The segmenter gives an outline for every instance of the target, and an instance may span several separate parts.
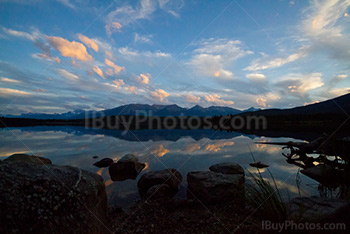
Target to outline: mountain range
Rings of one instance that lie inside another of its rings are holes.
[[[133,115],[156,116],[197,116],[201,117],[206,116],[216,116],[231,114],[233,115],[241,113],[262,110],[252,107],[243,111],[236,109],[228,107],[216,106],[212,106],[205,108],[198,105],[194,106],[191,108],[184,108],[174,104],[172,105],[163,105],[133,104],[129,104],[110,109],[99,111],[91,111],[77,110],[59,114],[28,113],[24,113],[20,115],[7,115],[4,117],[19,118],[44,119],[80,119],[94,117],[106,116],[127,115]]]
[[[198,105],[194,106],[191,108],[184,108],[174,104],[172,105],[159,105],[137,104],[130,104],[117,107],[112,109],[108,109],[100,111],[91,111],[77,110],[59,114],[26,113],[19,115],[8,115],[4,117],[21,118],[44,119],[80,119],[104,116],[127,115],[167,116],[212,116],[244,114],[243,115],[254,112],[254,115],[275,116],[300,115],[335,114],[339,114],[350,115],[350,94],[346,94],[335,98],[321,102],[308,105],[286,109],[267,109],[263,110],[252,107],[245,110],[240,110],[228,107],[218,106],[212,106],[205,108]]]

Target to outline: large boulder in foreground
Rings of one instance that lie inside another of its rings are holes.
[[[109,167],[109,173],[112,181],[121,181],[129,179],[131,179],[135,180],[141,171],[145,168],[145,164],[139,162],[137,157],[132,154],[128,154],[123,157],[116,163],[111,164]]]
[[[1,162],[0,167],[0,233],[106,233],[107,219],[106,215],[107,209],[107,199],[103,179],[99,175],[76,168],[68,166],[46,165],[37,165],[36,163],[20,162]]]
[[[213,165],[209,168],[210,170],[211,171],[224,174],[240,174],[244,175],[244,169],[239,164],[231,162],[222,162],[224,163],[220,163]]]
[[[350,201],[338,199],[327,199],[314,196],[309,197],[299,197],[292,199],[289,203],[289,214],[288,218],[299,221],[318,222],[343,222],[349,224],[350,218]]]
[[[4,159],[4,162],[27,162],[39,165],[48,164],[52,164],[51,160],[47,158],[44,158],[39,156],[22,154],[14,154],[8,157],[9,158]]]
[[[187,193],[188,198],[191,198],[195,200],[199,199],[202,202],[208,204],[212,204],[228,202],[232,202],[238,204],[244,204],[244,181],[245,183],[244,175],[240,174],[227,174],[219,173],[211,171],[200,171],[196,172],[189,172],[187,175],[187,180],[188,184]]]
[[[138,182],[138,189],[141,197],[144,198],[148,197],[147,198],[151,197],[153,193],[148,192],[151,188],[155,192],[159,192],[158,193],[157,195],[158,197],[160,193],[167,194],[166,197],[169,198],[174,196],[178,191],[178,187],[182,180],[183,179],[181,175],[177,170],[173,169],[163,169],[165,170],[158,171],[154,171],[146,173],[142,176]],[[154,185],[155,186],[159,185],[163,185],[163,184],[168,186],[169,187],[165,187],[165,186],[152,188]],[[157,191],[161,188],[161,191]]]

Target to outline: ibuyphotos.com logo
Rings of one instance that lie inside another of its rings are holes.
[[[284,231],[345,231],[346,229],[346,224],[344,223],[323,223],[301,222],[295,222],[291,220],[287,220],[283,222],[277,223],[272,222],[269,220],[263,220],[262,223],[262,230],[267,231],[277,231],[280,233]]]

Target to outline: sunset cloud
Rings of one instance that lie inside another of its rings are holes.
[[[212,144],[207,144],[204,149],[205,151],[216,152],[220,151],[223,147],[227,146],[231,146],[234,145],[234,142],[220,142]]]
[[[306,95],[309,91],[323,86],[324,84],[321,73],[313,73],[309,74],[290,74],[286,76],[280,81],[276,83],[276,85],[282,88],[285,93],[293,94],[297,95],[302,96]]]
[[[124,85],[125,85],[124,81],[121,79],[117,79],[119,80],[114,80],[113,83],[119,87],[123,86]]]
[[[158,89],[153,92],[151,92],[151,96],[155,98],[161,102],[163,102],[165,98],[166,98],[171,95],[165,91],[161,89]]]
[[[4,77],[0,77],[0,79],[2,82],[13,83],[23,83],[21,81],[17,80]]]
[[[97,74],[104,79],[105,79],[103,72],[100,68],[96,67],[93,67],[93,71]]]
[[[214,103],[217,105],[232,105],[235,103],[232,101],[228,101],[221,99],[221,97],[217,94],[213,94],[215,95],[205,95],[204,98],[207,102]]]
[[[259,107],[266,108],[267,104],[266,105],[267,99],[265,98],[261,98],[263,97],[259,98],[256,99],[256,103]]]
[[[152,149],[151,151],[155,156],[160,157],[164,156],[167,153],[171,151],[167,149],[166,149],[163,144],[161,144],[157,146]]]
[[[142,84],[149,84],[149,79],[150,81],[151,75],[148,73],[144,73],[146,74],[141,73],[137,78],[137,81]]]
[[[129,92],[134,94],[138,94],[138,88],[135,86],[128,86],[124,88]]]
[[[6,97],[10,96],[23,95],[30,95],[30,93],[28,92],[23,91],[15,89],[7,88],[0,88],[0,96]]]
[[[51,37],[47,36],[47,39],[51,45],[52,46],[58,51],[63,55],[61,56],[69,57],[83,61],[87,62],[93,59],[91,55],[87,53],[86,47],[81,43],[74,41],[71,42],[63,38],[59,37]]]
[[[94,40],[87,37],[81,34],[77,34],[78,37],[80,41],[82,41],[87,47],[91,48],[97,52],[98,52],[99,48],[99,47]]]
[[[117,74],[118,74],[123,70],[125,70],[125,67],[122,67],[115,64],[111,61],[107,59],[105,59],[105,64],[110,67],[114,69],[114,73]]]
[[[196,96],[192,94],[189,94],[185,96],[185,97],[187,101],[187,102],[194,103],[198,103],[201,99],[201,98]]]

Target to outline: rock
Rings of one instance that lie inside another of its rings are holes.
[[[128,154],[123,157],[116,163],[111,164],[109,168],[109,173],[112,181],[122,181],[127,179],[131,179],[135,180],[139,174],[143,169],[146,165],[143,163],[139,163],[137,157],[131,154]]]
[[[93,156],[93,159],[95,159],[99,158],[99,156]]]
[[[107,198],[102,177],[96,174],[73,167],[67,166],[48,165],[44,167],[36,164],[25,162],[5,162],[0,165],[0,224],[2,233],[64,233],[68,230],[72,233],[106,233],[107,219]]]
[[[4,162],[28,162],[34,164],[40,165],[47,164],[52,164],[51,160],[49,159],[38,156],[33,155],[19,154],[14,154],[8,157],[9,158],[4,159]]]
[[[230,162],[224,162],[222,163],[216,164],[211,166],[209,169],[214,172],[225,174],[240,174],[244,175],[244,170],[239,164]]]
[[[232,201],[237,204],[242,203],[244,204],[244,175],[240,174],[226,174],[218,173],[211,171],[200,171],[198,172],[190,172],[187,174],[188,190],[187,194],[189,198],[199,199],[202,203],[219,203],[228,201]]]
[[[145,196],[146,199],[156,200],[161,199],[169,199],[173,197],[176,193],[176,191],[174,194],[174,190],[171,189],[169,185],[165,184],[158,184],[160,185],[155,185],[153,186],[149,189],[148,190]]]
[[[119,159],[118,162],[122,163],[127,162],[133,162],[135,163],[140,161],[138,159],[135,155],[131,154],[126,154],[126,155]]]
[[[263,168],[269,167],[269,165],[261,163],[261,161],[257,161],[259,162],[251,163],[249,164],[250,166],[255,167],[260,169]]]
[[[342,172],[339,171],[326,164],[319,164],[317,166],[301,170],[301,173],[321,183],[330,187],[338,187],[341,181],[342,176]]]
[[[113,159],[107,158],[103,158],[103,159],[99,161],[94,163],[93,165],[97,167],[102,168],[107,167],[114,163]]]
[[[349,222],[350,218],[350,201],[338,199],[327,199],[313,196],[311,197],[299,197],[292,199],[289,203],[289,212],[288,219],[291,219],[300,221],[323,222],[330,222],[334,221],[339,222]]]
[[[143,174],[142,176],[138,182],[138,189],[141,197],[145,197],[145,196],[150,188],[156,185],[160,185],[164,184],[168,185],[173,194],[173,196],[177,193],[179,184],[181,183],[183,179],[181,175],[177,170],[173,169],[163,169],[165,170],[158,171],[154,171]]]

